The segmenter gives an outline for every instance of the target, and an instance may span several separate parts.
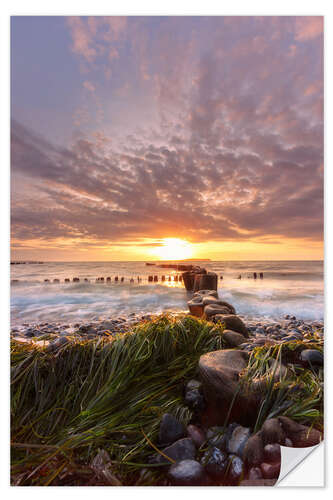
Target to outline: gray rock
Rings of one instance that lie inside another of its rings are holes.
[[[213,318],[213,319],[216,323],[217,321],[222,322],[225,324],[225,328],[242,334],[244,337],[248,338],[249,334],[245,325],[243,321],[238,316],[230,314],[216,314]],[[205,309],[205,315],[206,313],[206,308]],[[211,306],[207,306],[205,307],[210,307]]]
[[[231,483],[234,484],[238,484],[242,479],[244,475],[244,464],[241,458],[236,455],[229,455],[229,461],[227,471],[228,478]]]
[[[160,444],[165,445],[172,443],[185,436],[185,429],[182,423],[177,420],[173,415],[167,413],[162,416],[159,432],[159,440]]]
[[[194,460],[186,459],[174,464],[169,468],[168,473],[168,477],[172,485],[179,486],[201,486],[207,484],[207,479],[204,467],[198,462]]]
[[[246,342],[246,338],[241,334],[237,332],[235,332],[231,330],[224,330],[223,334],[223,338],[227,343],[230,347],[237,347]]]
[[[227,446],[229,453],[238,455],[238,456],[242,457],[243,455],[244,448],[250,436],[250,429],[241,426],[237,426],[233,431],[229,440]]]
[[[210,476],[214,479],[219,479],[223,477],[226,471],[228,464],[228,458],[227,454],[223,452],[217,447],[212,447],[205,452],[201,460],[201,463],[204,467],[209,476]]]
[[[196,448],[194,442],[189,438],[184,438],[177,441],[171,445],[167,447],[162,450],[165,455],[170,458],[178,462],[189,459],[190,460],[194,460],[196,455]],[[156,458],[156,463],[163,464],[168,464],[170,463],[164,456],[160,455],[155,456]]]
[[[323,355],[319,350],[313,349],[307,349],[302,351],[300,355],[300,359],[305,365],[310,367],[313,366],[323,366],[323,364],[324,360]]]
[[[187,436],[192,439],[192,440],[199,449],[206,441],[206,433],[200,428],[194,425],[191,424],[187,426]]]

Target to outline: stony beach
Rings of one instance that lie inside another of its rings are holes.
[[[316,320],[304,320],[289,314],[276,318],[240,315],[233,305],[220,298],[217,289],[217,274],[196,266],[191,266],[182,275],[188,294],[188,311],[167,313],[159,315],[145,312],[73,323],[52,322],[26,323],[11,329],[12,358],[13,452],[12,483],[18,485],[36,484],[71,485],[142,485],[209,486],[213,485],[272,486],[278,481],[281,464],[281,445],[291,447],[308,447],[319,443],[323,438],[323,368],[324,322]],[[68,449],[74,459],[69,462],[51,452],[54,447]],[[39,422],[34,430],[23,415],[34,415],[31,422]],[[44,476],[37,473],[42,459]],[[45,436],[41,443],[39,435]]]

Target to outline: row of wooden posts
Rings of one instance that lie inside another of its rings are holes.
[[[148,275],[148,282],[158,282],[159,280],[163,282],[167,281],[172,282],[170,281],[181,282],[182,280],[182,275],[167,276],[163,275],[160,277],[157,275]],[[99,283],[112,282],[112,277],[98,277],[94,282]],[[141,284],[143,278],[139,276],[135,279],[133,278],[129,279],[130,283],[134,283],[136,281]],[[125,282],[125,277],[114,276],[114,282]],[[74,277],[72,280],[73,283],[80,282],[80,278]],[[64,280],[65,283],[70,283],[71,279],[66,277]],[[59,279],[56,278],[52,280],[53,283],[60,283]],[[92,280],[87,279],[89,278],[85,278],[81,281],[88,283]],[[50,279],[44,279],[44,283],[51,283]],[[18,281],[17,279],[12,281]]]

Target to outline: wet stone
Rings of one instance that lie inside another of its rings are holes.
[[[237,484],[243,478],[244,472],[244,464],[241,458],[236,455],[229,455],[229,461],[227,469],[227,474],[229,481],[233,484]]]
[[[204,431],[198,427],[194,425],[191,424],[187,426],[187,436],[192,439],[192,440],[198,448],[202,446],[205,443],[206,439],[206,435]]]
[[[182,423],[177,420],[172,414],[165,413],[162,418],[159,431],[159,444],[166,445],[174,442],[181,438],[185,435],[185,429]]]
[[[217,447],[213,447],[205,452],[201,460],[201,463],[204,467],[209,476],[210,476],[214,479],[219,479],[223,477],[226,471],[228,464],[228,458],[227,454],[223,452]]]
[[[207,484],[207,479],[204,467],[198,462],[190,459],[186,459],[174,464],[169,468],[168,473],[168,477],[172,485],[179,486],[199,486]]]
[[[205,407],[205,401],[203,395],[197,390],[192,390],[186,392],[184,400],[186,405],[187,405],[194,410],[203,410]]]
[[[306,349],[301,352],[300,359],[305,365],[310,367],[313,366],[323,366],[323,364],[324,360],[323,355],[319,350],[313,349]]]
[[[196,455],[196,450],[195,445],[190,438],[184,438],[177,441],[171,445],[167,447],[162,450],[165,455],[177,462],[184,460],[194,460]],[[164,456],[160,455],[155,456],[156,458],[156,463],[164,464],[168,464],[170,463]]]
[[[238,455],[238,456],[242,457],[244,449],[245,446],[250,436],[250,429],[241,426],[237,426],[233,431],[230,438],[228,442],[228,449],[229,453]]]

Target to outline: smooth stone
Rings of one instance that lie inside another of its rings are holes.
[[[264,478],[267,479],[271,479],[278,478],[280,471],[280,463],[273,463],[275,464],[267,463],[262,463],[261,466],[261,470]]]
[[[226,340],[227,344],[231,347],[237,347],[246,342],[246,338],[241,334],[237,332],[235,332],[231,330],[224,330],[223,335],[223,339]]]
[[[250,429],[242,426],[237,426],[233,431],[229,440],[227,446],[229,453],[238,455],[238,456],[242,457],[245,446],[250,436]]]
[[[160,444],[165,445],[172,443],[185,436],[185,429],[182,423],[177,420],[172,414],[165,413],[162,418],[159,431],[159,440]]]
[[[235,308],[231,304],[226,301],[224,301],[212,296],[207,296],[202,299],[204,306],[212,305],[215,306],[219,306],[227,308],[229,311],[230,309],[230,314],[236,314],[236,312]]]
[[[207,353],[201,356],[198,365],[200,376],[203,382],[203,387],[205,398],[207,405],[208,425],[224,425],[225,421],[225,417],[232,402],[233,403],[230,414],[230,419],[242,423],[248,423],[249,419],[257,414],[258,401],[258,397],[239,384],[239,377],[241,372],[247,366],[249,355],[242,350],[226,349]]]
[[[194,460],[196,455],[196,448],[194,442],[189,438],[182,438],[171,445],[167,447],[162,450],[165,455],[170,458],[177,462],[184,460]],[[153,462],[163,465],[170,464],[170,461],[161,454],[156,454],[153,458]]]
[[[190,459],[186,459],[174,464],[169,468],[168,473],[168,477],[171,483],[176,486],[198,486],[205,485],[207,481],[205,470],[203,466],[199,462]]]
[[[52,342],[48,344],[48,345],[45,350],[47,351],[45,352],[50,352],[54,351],[58,349],[69,342],[70,339],[66,337],[59,337],[59,338]]]
[[[281,449],[279,444],[278,443],[275,443],[271,444],[267,444],[264,448],[264,452],[265,462],[273,463],[276,462],[280,462],[281,460]]]
[[[244,474],[244,464],[241,458],[236,455],[229,455],[229,460],[227,472],[228,478],[233,484],[238,483],[242,478]]]
[[[324,358],[323,359],[323,354],[319,350],[313,349],[306,349],[301,352],[300,356],[300,360],[306,365],[310,367],[313,366],[323,366]]]
[[[209,319],[218,314],[222,314],[227,315],[231,314],[231,310],[227,307],[219,304],[211,304],[204,306],[204,314],[206,319]]]
[[[228,463],[228,458],[227,454],[223,452],[217,447],[213,447],[205,452],[201,460],[201,464],[205,469],[209,476],[210,476],[214,479],[218,479],[224,476]]]
[[[278,418],[272,418],[265,421],[263,425],[261,430],[263,442],[266,444],[275,443],[283,444],[287,436],[286,435],[282,427]]]
[[[244,461],[249,465],[260,465],[264,458],[264,446],[262,441],[261,432],[259,432],[249,438],[244,448],[243,457]]]
[[[278,418],[284,431],[288,438],[292,441],[293,447],[300,448],[314,446],[320,443],[323,438],[322,434],[319,430],[302,425],[294,421],[287,417],[282,416]]]
[[[213,318],[215,322],[219,321],[224,323],[226,329],[234,331],[240,333],[245,337],[248,338],[249,334],[245,325],[243,321],[238,316],[230,314],[216,314]],[[206,313],[206,307],[205,309],[205,315]]]
[[[192,440],[199,449],[206,441],[206,435],[204,431],[200,428],[192,424],[191,424],[187,426],[187,436],[192,439]]]
[[[263,478],[261,470],[259,467],[252,467],[249,471],[248,475],[248,479],[250,480],[254,480],[261,479]]]

